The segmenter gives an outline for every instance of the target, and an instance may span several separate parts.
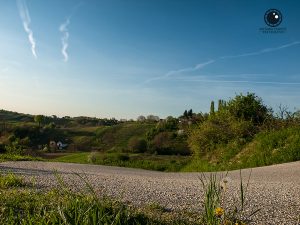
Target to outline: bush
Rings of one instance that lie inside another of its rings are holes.
[[[5,145],[4,144],[0,144],[0,153],[5,153],[6,149],[5,151]]]
[[[188,143],[194,155],[199,156],[202,154],[209,152],[215,149],[220,145],[225,145],[234,140],[244,139],[247,140],[251,140],[257,131],[256,127],[254,125],[251,121],[241,120],[243,119],[238,120],[230,115],[228,111],[226,112],[218,112],[192,130],[191,131],[188,138]]]
[[[170,150],[171,150],[172,142],[171,134],[168,132],[162,132],[158,134],[154,137],[154,138],[152,142],[152,146],[154,151],[155,151],[159,154],[169,154]]]
[[[138,153],[142,153],[146,151],[147,151],[147,141],[144,139],[139,138],[135,137],[133,137],[129,140],[128,145],[128,149],[132,152]]]
[[[24,151],[22,147],[19,143],[19,139],[17,139],[10,144],[5,146],[5,151],[7,154],[18,155],[23,155],[24,153]]]
[[[93,164],[96,163],[97,157],[97,152],[91,152],[88,156],[88,162]]]
[[[181,136],[177,136],[177,134],[173,132],[159,132],[161,133],[157,134],[151,142],[151,147],[150,152],[154,153],[154,152],[160,155],[179,155],[177,154],[184,155],[190,155],[190,151],[186,141],[186,138]]]

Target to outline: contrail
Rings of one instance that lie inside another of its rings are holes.
[[[67,62],[69,57],[68,56],[67,50],[68,46],[69,33],[67,28],[70,23],[70,18],[67,18],[64,23],[61,24],[59,28],[59,31],[62,32],[63,35],[61,39],[62,45],[62,47],[61,52],[64,58],[64,61]]]
[[[297,41],[287,44],[272,48],[269,48],[263,49],[259,51],[247,53],[236,55],[228,56],[224,56],[220,57],[220,59],[224,59],[237,58],[250,56],[259,55],[263,54],[280,50],[286,48],[296,45],[300,44],[300,41]]]
[[[223,80],[215,79],[217,80],[209,79],[205,79],[205,77],[202,79],[196,79],[198,78],[192,79],[186,79],[184,78],[180,79],[176,78],[179,80],[189,82],[193,82],[210,83],[241,83],[258,84],[262,84],[279,85],[300,85],[300,82],[291,82],[273,81],[260,81],[242,80]]]
[[[36,49],[36,44],[35,40],[33,36],[33,33],[29,26],[31,21],[28,9],[25,0],[17,0],[17,5],[19,10],[19,14],[22,21],[25,32],[28,34],[28,38],[31,45],[31,50],[34,57],[37,58]]]
[[[62,34],[61,42],[62,44],[61,52],[64,58],[64,61],[67,62],[69,58],[68,52],[67,51],[69,44],[69,34],[68,27],[71,21],[72,16],[76,13],[80,6],[81,7],[84,3],[82,2],[80,2],[74,6],[71,13],[66,19],[59,27],[59,30]]]
[[[190,72],[197,71],[197,70],[202,68],[210,64],[215,62],[215,60],[209,60],[209,61],[201,63],[198,64],[193,67],[189,67],[177,70],[170,71],[165,74],[162,76],[152,78],[145,81],[144,83],[148,83],[152,81],[157,80],[165,79],[173,75],[178,74],[185,72]]]
[[[264,49],[254,52],[239,54],[238,55],[224,56],[214,59],[210,60],[206,62],[200,63],[193,67],[189,67],[177,70],[167,72],[167,73],[161,76],[157,77],[151,78],[147,80],[142,84],[144,84],[157,80],[165,79],[175,74],[180,74],[186,72],[191,72],[196,71],[199,69],[201,69],[206,66],[213,63],[217,62],[218,60],[222,60],[229,59],[245,57],[259,55],[271,52],[278,51],[282,49],[294,46],[300,44],[300,41],[294,41],[294,42],[279,46],[272,48],[268,48]],[[290,84],[288,83],[283,83],[286,84]]]

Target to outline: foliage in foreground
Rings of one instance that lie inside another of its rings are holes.
[[[251,221],[250,218],[259,210],[253,210],[248,216],[244,213],[247,206],[247,190],[251,173],[246,185],[244,185],[241,176],[239,201],[234,205],[230,207],[226,206],[226,194],[229,177],[217,177],[216,173],[207,177],[203,175],[200,179],[204,192],[203,206],[204,208],[199,221],[188,222],[188,217],[184,220],[176,218],[172,218],[168,220],[164,220],[157,216],[150,216],[142,211],[138,212],[119,202],[110,200],[106,198],[99,198],[91,186],[85,182],[90,193],[75,193],[64,184],[61,178],[57,176],[60,187],[52,190],[45,193],[31,189],[23,188],[27,186],[22,178],[13,174],[0,175],[0,224],[45,224],[94,225],[98,224],[135,225],[145,225],[190,224],[229,225],[242,225],[247,224]],[[163,210],[161,206],[155,204],[151,206],[152,211]]]
[[[22,177],[16,175],[12,173],[8,173],[10,174],[0,174],[0,188],[2,189],[14,187],[21,187],[25,186],[25,183]]]
[[[24,155],[12,154],[0,154],[0,162],[9,161],[40,161],[44,160],[42,158],[29,156]]]
[[[250,209],[250,212],[246,213],[246,210],[249,205],[248,202],[249,198],[247,195],[247,190],[251,174],[251,172],[249,176],[248,181],[246,185],[243,184],[242,176],[240,170],[240,177],[239,198],[234,201],[233,205],[228,206],[226,201],[226,197],[228,190],[228,182],[231,180],[227,176],[218,178],[216,174],[212,174],[207,178],[204,174],[200,178],[204,192],[204,210],[202,214],[202,224],[217,225],[245,225],[251,222],[251,217],[261,210],[259,209]]]
[[[135,212],[124,205],[115,201],[104,199],[100,199],[94,194],[92,189],[90,194],[74,193],[65,187],[61,187],[44,193],[30,189],[15,189],[15,187],[24,186],[23,180],[15,175],[9,174],[0,176],[0,224],[51,224],[94,225],[106,224],[117,225],[121,224],[142,225],[142,224],[149,225],[155,224],[160,225],[169,223],[150,218],[144,214]]]

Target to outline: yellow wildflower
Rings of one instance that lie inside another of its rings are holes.
[[[219,217],[221,217],[224,213],[224,209],[220,207],[217,207],[215,210],[215,215]]]

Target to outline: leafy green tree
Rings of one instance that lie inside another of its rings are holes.
[[[178,119],[174,118],[171,116],[170,115],[167,119],[159,124],[158,124],[157,128],[158,128],[160,132],[163,131],[173,131],[178,130],[178,123],[179,123]]]
[[[147,121],[152,122],[157,122],[161,119],[157,116],[153,115],[148,115],[147,117]]]
[[[137,119],[138,122],[144,122],[146,119],[146,117],[142,115],[140,115]]]
[[[253,93],[247,93],[247,95],[243,95],[243,94],[238,95],[233,99],[231,99],[228,103],[227,108],[231,115],[238,119],[243,119],[247,121],[251,121],[255,124],[262,124],[266,119],[272,115],[271,109],[269,109],[263,104],[262,99],[257,96]]]
[[[34,118],[34,120],[37,124],[38,122],[39,129],[41,126],[42,121],[43,123],[44,117],[43,115],[36,115]]]

